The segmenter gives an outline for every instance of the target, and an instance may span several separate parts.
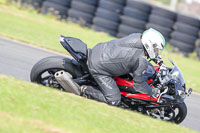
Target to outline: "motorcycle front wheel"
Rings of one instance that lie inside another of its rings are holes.
[[[159,109],[160,108],[158,108],[147,110],[147,115],[149,115],[155,118],[160,119],[166,121],[175,122],[173,123],[179,124],[184,120],[187,114],[187,108],[185,103],[183,102],[184,103],[179,103],[172,105],[170,106],[172,107],[163,107]]]
[[[173,106],[172,105],[172,109],[175,111],[175,115],[176,114],[174,119],[171,121],[177,124],[180,124],[185,118],[187,114],[187,107],[185,103],[183,102],[184,103],[179,103]]]

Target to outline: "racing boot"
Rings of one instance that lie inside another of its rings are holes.
[[[79,88],[80,94],[80,96],[86,97],[87,99],[87,94],[86,96],[85,92],[88,87],[89,86],[83,85]]]

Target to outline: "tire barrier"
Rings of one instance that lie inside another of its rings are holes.
[[[172,28],[174,24],[176,17],[176,13],[165,9],[154,6],[153,5],[151,12],[151,13],[148,20],[148,24],[146,25],[146,29],[153,28],[161,32],[164,36],[167,42],[170,38],[170,33],[172,32]]]
[[[198,33],[198,37],[200,38],[200,30]]]
[[[173,27],[173,31],[171,35],[170,45],[171,44],[176,50],[177,48],[179,52],[184,53],[187,57],[188,55],[188,54],[194,51],[196,46],[195,47],[195,43],[198,37],[198,34],[200,26],[200,20],[187,16],[179,14],[177,15],[177,19]]]
[[[198,59],[200,62],[200,38],[196,40],[195,45],[195,49],[196,47],[195,51],[197,54]]]
[[[82,25],[90,27],[95,30],[108,33],[112,36],[119,37],[123,37],[135,32],[142,32],[147,29],[153,28],[161,32],[164,36],[167,41],[173,46],[176,51],[184,53],[186,56],[195,50],[200,60],[200,20],[173,12],[138,0],[6,0],[9,1],[20,1],[21,6],[30,5],[36,9],[41,9],[42,14],[47,14],[49,13],[58,16],[60,18],[69,20]]]
[[[118,28],[118,26],[120,22],[120,16],[123,10],[123,9],[125,2],[126,1],[116,0],[100,0],[99,3],[98,7],[96,11],[95,17],[93,19],[93,23],[92,28],[97,31],[100,31],[105,32],[113,36],[116,36]]]
[[[67,16],[68,8],[69,10],[71,0],[47,0],[45,1],[44,1],[42,5],[41,12],[43,14],[51,14],[56,16],[60,19],[65,19]]]
[[[151,8],[151,5],[143,2],[141,2],[137,0],[127,0],[127,1],[126,5],[133,8],[134,9],[136,9],[142,12],[149,14],[151,10],[152,6]]]
[[[97,6],[98,2],[98,0],[72,0],[71,5],[71,7],[68,12],[68,16],[67,20],[69,20],[73,22],[77,23],[84,26],[90,26],[92,24],[92,20],[96,11]]]
[[[120,24],[118,30],[117,37],[123,37],[135,32],[143,32],[145,30],[145,26],[148,20],[150,11],[151,11],[151,5],[150,5],[146,3],[134,0],[127,0],[126,6],[125,6],[123,10],[123,14],[120,18],[121,23]]]
[[[195,51],[197,54],[197,56],[200,62],[200,29],[198,33],[198,38],[195,43],[195,49],[196,47]]]
[[[21,0],[20,3],[21,6],[30,6],[34,8],[35,9],[40,9],[44,0]]]
[[[157,30],[162,33],[165,38],[166,42],[167,41],[169,40],[169,36],[172,31],[172,29],[157,25],[155,24],[149,23],[147,24],[146,25],[146,29],[153,28]]]
[[[177,14],[174,12],[167,10],[166,9],[154,6],[152,6],[151,14],[152,14],[163,17],[164,18],[166,18],[175,21],[173,20],[177,20],[176,19]]]

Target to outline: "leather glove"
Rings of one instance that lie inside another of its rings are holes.
[[[163,61],[161,56],[159,55],[158,54],[154,60],[154,62],[160,66],[163,64]]]

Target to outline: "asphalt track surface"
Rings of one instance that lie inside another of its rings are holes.
[[[59,55],[63,55],[58,53],[47,50],[32,46],[27,44],[12,40],[6,38],[0,37],[0,74],[2,74],[12,76],[22,80],[30,81],[30,73],[31,69],[36,62],[45,57]],[[188,113],[185,120],[180,124],[180,125],[200,132],[200,94],[193,93],[192,95],[185,100],[186,104],[188,108]]]

